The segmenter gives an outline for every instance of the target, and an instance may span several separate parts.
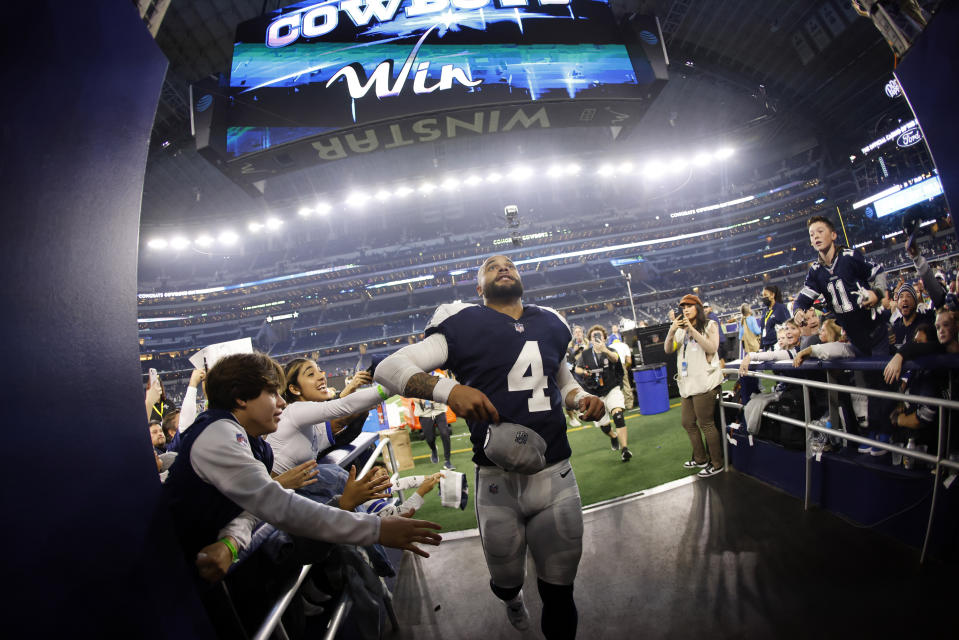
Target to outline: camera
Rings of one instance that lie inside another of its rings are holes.
[[[512,229],[518,228],[520,225],[519,218],[519,210],[517,205],[506,205],[504,209],[504,214],[507,224],[507,228]]]

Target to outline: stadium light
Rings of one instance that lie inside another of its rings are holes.
[[[298,215],[305,218],[305,217],[309,217],[313,212],[312,208],[306,207],[301,207],[298,211]]]
[[[482,178],[477,175],[473,174],[466,178],[464,182],[469,186],[474,186],[482,182]]]
[[[230,246],[234,244],[239,240],[239,236],[231,230],[225,230],[218,235],[218,240],[222,245]]]
[[[269,217],[266,222],[266,228],[271,231],[275,231],[279,229],[283,225],[283,221],[281,219],[274,217]]]
[[[367,285],[365,289],[370,290],[400,285],[426,281],[435,279],[435,275],[426,275],[397,280],[371,285]]]
[[[558,165],[553,165],[548,169],[547,173],[548,177],[553,178],[558,178],[562,176],[565,172],[564,168]]]
[[[423,194],[427,195],[433,192],[437,187],[431,182],[428,181],[421,184],[418,190]]]
[[[369,199],[369,196],[359,191],[351,192],[345,201],[345,204],[352,207],[360,207],[366,204]]]
[[[510,177],[515,180],[520,181],[524,180],[528,178],[532,175],[532,171],[528,166],[520,166],[514,167],[510,174]]]
[[[176,236],[170,240],[170,247],[176,250],[181,250],[186,248],[190,246],[190,242],[187,238],[180,236]]]
[[[404,198],[410,194],[413,193],[413,189],[409,187],[404,185],[396,189],[395,195],[400,198]]]
[[[385,201],[389,199],[392,193],[384,189],[380,189],[374,196],[378,201]]]
[[[577,175],[581,170],[580,164],[575,163],[571,163],[566,166],[566,171],[567,175]]]
[[[734,153],[734,149],[728,147],[724,147],[719,149],[715,153],[715,158],[718,160],[724,160],[730,158]]]
[[[710,162],[711,158],[709,154],[705,152],[699,152],[694,156],[692,160],[693,164],[699,167],[707,166]]]
[[[502,175],[494,171],[487,176],[487,182],[494,184],[500,182],[502,179]]]
[[[460,184],[460,180],[454,177],[448,177],[442,182],[441,186],[444,190],[451,191],[457,188]]]
[[[316,203],[315,212],[319,215],[327,215],[331,211],[331,207],[327,202]]]
[[[154,238],[148,241],[147,245],[150,249],[159,250],[165,249],[169,244],[167,240],[163,238]]]
[[[265,226],[261,223],[257,222],[249,222],[248,228],[250,232],[256,233],[262,230]]]
[[[675,158],[668,164],[668,170],[673,173],[679,173],[686,169],[688,165],[687,161],[681,158]]]
[[[212,245],[215,241],[213,237],[208,234],[204,233],[197,237],[194,242],[197,246],[204,247],[208,247]]]
[[[617,170],[620,174],[627,174],[632,172],[634,168],[632,162],[628,161],[623,161],[625,162],[620,163]]]
[[[652,179],[659,179],[663,174],[663,164],[657,161],[650,161],[645,164],[643,170],[645,177]]]
[[[604,177],[609,177],[614,174],[614,170],[611,164],[605,163],[599,167],[597,171],[597,175]]]

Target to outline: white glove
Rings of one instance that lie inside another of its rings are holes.
[[[870,293],[874,293],[864,287],[860,284],[856,290],[852,292],[856,298],[857,304],[861,307],[859,308],[869,309],[873,320],[876,318],[877,310],[875,306],[871,307],[867,307],[867,304],[870,298]]]

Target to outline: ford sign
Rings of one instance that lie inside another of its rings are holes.
[[[922,139],[922,134],[919,128],[915,127],[904,132],[897,138],[897,146],[901,148],[909,147],[919,143]]]

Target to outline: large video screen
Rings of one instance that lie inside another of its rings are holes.
[[[882,217],[896,213],[920,202],[926,201],[943,194],[941,182],[938,176],[933,176],[918,183],[877,200],[874,204],[876,216]]]
[[[606,0],[332,0],[300,2],[238,26],[229,80],[229,97],[226,116],[226,153],[233,159],[338,130],[417,115],[507,104],[571,101],[642,100],[650,97],[650,87],[665,82],[640,47],[629,48],[615,22]],[[655,26],[640,32],[641,45],[662,49]]]

